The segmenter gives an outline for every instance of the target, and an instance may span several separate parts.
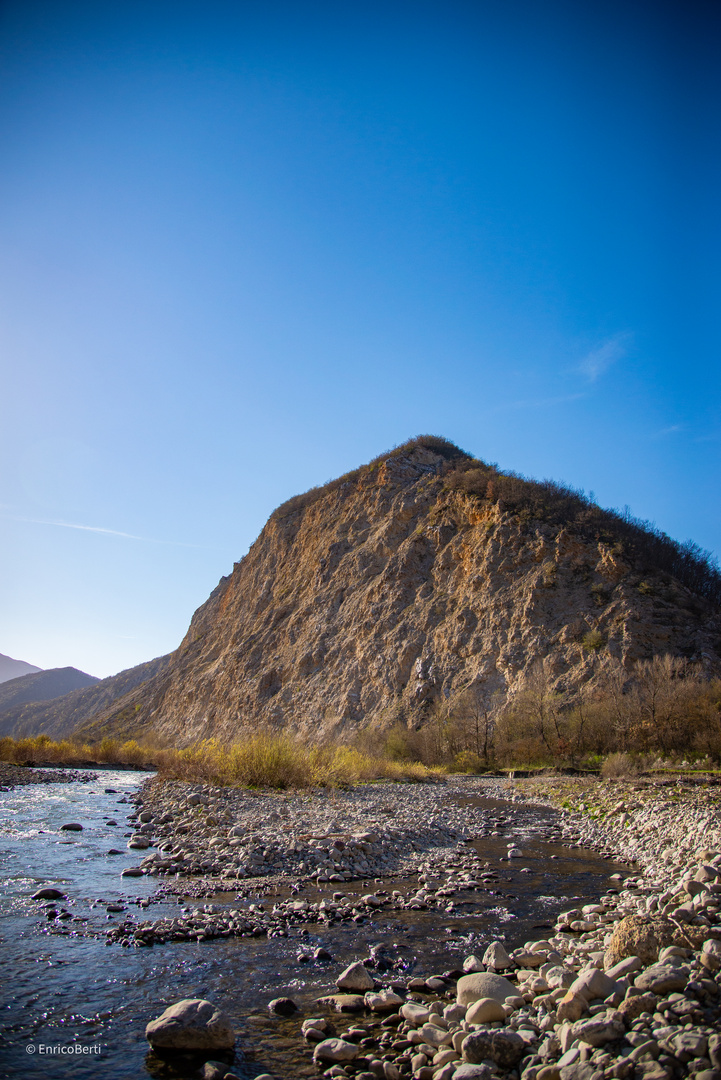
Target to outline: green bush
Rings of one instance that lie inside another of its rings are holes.
[[[449,771],[456,773],[472,773],[477,774],[485,771],[485,766],[480,756],[475,752],[468,750],[464,750],[456,754]]]
[[[598,651],[605,645],[605,639],[599,630],[595,629],[588,632],[583,636],[582,643],[584,649],[588,651]]]

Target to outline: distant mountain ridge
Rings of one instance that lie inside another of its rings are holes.
[[[598,685],[609,672],[630,672],[637,661],[668,654],[690,660],[712,673],[721,670],[721,576],[713,560],[693,544],[680,545],[647,523],[599,507],[582,494],[550,481],[535,482],[475,459],[445,440],[424,435],[323,486],[293,498],[274,511],[251,549],[193,616],[185,638],[175,652],[52,702],[21,706],[0,715],[0,733],[66,735],[92,740],[150,734],[177,747],[211,736],[229,742],[261,728],[295,731],[316,742],[394,723],[422,724],[431,710],[473,687],[503,707],[527,686],[541,660],[559,692]]]
[[[12,693],[5,699],[1,696],[4,687],[0,686],[0,736],[7,735],[18,738],[28,735],[47,734],[55,738],[64,738],[71,734],[83,723],[112,707],[119,708],[125,695],[161,671],[170,659],[167,655],[118,673],[120,674],[100,680],[71,668],[59,669],[41,674],[54,675],[60,672],[72,672],[86,680],[70,692],[61,692],[62,696],[55,696],[51,699],[36,699],[10,700]],[[22,694],[24,688],[19,686],[25,679],[13,680]],[[38,692],[29,688],[32,693]]]
[[[38,667],[23,661],[16,660],[4,654],[0,654],[0,684],[27,675],[43,671]]]
[[[72,667],[43,670],[0,683],[0,715],[10,708],[32,702],[42,702],[56,699],[73,691],[99,683],[99,679]]]

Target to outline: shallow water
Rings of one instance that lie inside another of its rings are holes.
[[[119,878],[123,867],[137,864],[145,853],[126,850],[128,805],[119,801],[137,789],[142,778],[133,773],[102,770],[91,783],[32,785],[0,794],[0,966],[3,988],[0,1028],[0,1077],[91,1078],[101,1074],[108,1080],[155,1077],[193,1077],[194,1062],[172,1067],[151,1055],[144,1037],[145,1023],[181,997],[207,997],[229,1013],[239,1032],[233,1070],[248,1080],[267,1070],[279,1077],[316,1076],[310,1055],[298,1039],[299,1020],[269,1018],[266,1003],[275,996],[292,995],[307,1016],[319,1013],[315,998],[331,991],[342,965],[366,955],[370,944],[384,943],[401,968],[387,977],[434,974],[460,966],[465,955],[482,950],[494,938],[505,940],[509,948],[548,932],[559,910],[598,898],[619,866],[595,854],[567,848],[552,838],[558,818],[553,811],[479,797],[460,800],[485,834],[471,844],[500,876],[485,888],[455,893],[452,911],[379,911],[364,923],[292,929],[288,938],[237,938],[171,943],[141,950],[105,946],[105,932],[116,920],[177,914],[178,902],[170,898],[151,905],[146,914],[135,906],[158,890],[158,878]],[[418,884],[415,876],[405,881],[389,877],[383,884],[356,882],[305,891],[307,899],[339,889],[353,896],[383,887],[407,892]],[[70,913],[65,922],[47,921],[43,902],[29,900],[32,893],[44,885],[56,885],[68,895],[53,905]],[[322,943],[335,959],[327,963],[300,963],[296,955]],[[506,859],[509,841],[519,844],[523,858]],[[213,900],[217,905],[241,906],[231,893]],[[82,833],[60,832],[67,821],[84,825]],[[127,913],[107,914],[109,903],[124,905]],[[108,856],[114,846],[124,854]]]

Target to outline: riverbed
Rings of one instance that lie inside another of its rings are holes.
[[[103,1077],[113,1080],[158,1076],[191,1079],[191,1066],[174,1067],[152,1056],[144,1036],[145,1024],[172,1002],[184,997],[207,997],[229,1014],[238,1032],[233,1072],[247,1080],[267,1071],[278,1078],[316,1076],[310,1053],[299,1036],[299,1020],[271,1017],[266,1006],[272,998],[289,995],[299,1004],[301,1017],[318,1014],[317,997],[333,991],[335,979],[347,963],[368,956],[372,946],[384,946],[391,982],[460,968],[466,955],[482,952],[491,939],[515,946],[550,929],[559,911],[595,900],[626,867],[561,840],[557,811],[498,798],[498,787],[480,779],[449,785],[448,804],[478,825],[482,836],[464,841],[498,875],[475,888],[457,892],[446,906],[398,910],[389,905],[362,918],[333,925],[291,924],[287,937],[231,937],[130,949],[106,944],[108,929],[128,919],[169,918],[206,901],[191,899],[192,881],[175,881],[178,895],[158,895],[158,877],[120,878],[122,869],[137,865],[137,852],[127,849],[132,800],[143,778],[134,773],[98,770],[90,782],[29,785],[0,793],[0,959],[4,988],[0,1043],[1,1076]],[[418,880],[391,874],[381,879],[335,883],[306,882],[298,895],[311,901],[341,893],[351,902],[370,891],[407,895],[418,887]],[[282,884],[249,879],[241,892],[220,893],[212,899],[219,911],[262,903],[269,908],[288,895]],[[56,886],[67,898],[56,901],[32,901],[30,896],[44,886]],[[320,945],[333,957],[325,962],[306,959]],[[508,859],[509,841],[519,846],[523,857]],[[82,825],[82,831],[62,831],[68,823]],[[388,784],[385,799],[393,802],[393,785]]]

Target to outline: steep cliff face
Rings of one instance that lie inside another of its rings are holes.
[[[413,443],[303,500],[293,500],[275,512],[250,550],[193,616],[187,635],[162,672],[124,697],[122,709],[110,708],[94,716],[87,732],[151,730],[181,746],[203,737],[235,738],[262,725],[295,730],[317,741],[388,721],[401,702],[407,715],[421,719],[429,705],[477,682],[506,696],[517,691],[537,660],[546,658],[560,687],[595,679],[604,668],[668,651],[718,665],[720,626],[712,606],[669,575],[639,574],[613,544],[503,508],[503,502],[469,495],[452,483],[461,458]]]

